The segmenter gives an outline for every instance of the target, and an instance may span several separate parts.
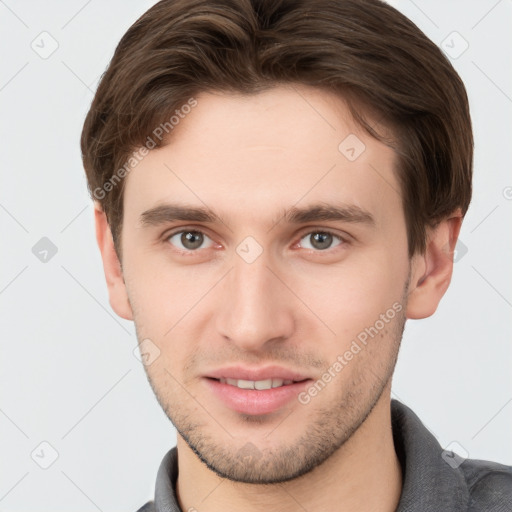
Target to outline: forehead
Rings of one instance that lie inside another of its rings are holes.
[[[322,90],[303,86],[281,86],[257,94],[247,95],[219,93],[202,93],[195,98],[197,105],[181,116],[179,122],[173,126],[166,145],[149,153],[128,175],[125,192],[125,208],[140,212],[167,202],[180,202],[209,207],[223,217],[271,223],[283,208],[317,202],[340,203],[357,206],[369,211],[377,218],[401,213],[399,186],[395,176],[395,154],[392,149],[373,138],[354,122],[346,104],[340,97]]]

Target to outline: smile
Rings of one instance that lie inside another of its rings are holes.
[[[276,388],[292,384],[294,381],[292,380],[274,379],[256,380],[258,381],[237,379],[223,378],[219,379],[220,383],[229,385],[237,387],[241,389],[252,390],[267,390],[272,388]]]

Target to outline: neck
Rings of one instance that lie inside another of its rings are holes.
[[[369,510],[377,512],[391,512],[396,510],[402,490],[402,470],[395,452],[391,426],[390,403],[390,390],[388,385],[378,402],[366,420],[347,442],[322,464],[303,476],[281,484],[263,485],[239,483],[220,478],[201,462],[178,434],[178,479],[176,487],[181,509],[185,511],[218,512],[241,510],[248,512],[266,512],[270,510],[295,511],[299,508],[310,511],[330,511],[342,508],[346,512]]]

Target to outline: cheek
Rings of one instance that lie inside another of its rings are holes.
[[[349,340],[361,330],[375,323],[381,314],[383,314],[397,302],[401,303],[406,276],[406,263],[398,255],[384,251],[373,251],[372,254],[359,255],[355,254],[339,264],[330,266],[317,266],[314,271],[310,269],[301,271],[294,269],[295,275],[288,276],[296,285],[295,292],[322,321],[336,333],[338,344],[342,340]]]
[[[186,341],[196,339],[206,317],[201,316],[201,309],[207,304],[208,290],[212,288],[216,280],[211,270],[200,272],[190,267],[177,266],[170,261],[148,255],[132,253],[131,260],[126,262],[125,280],[139,340],[149,339],[159,347],[161,360],[168,369],[182,369],[183,361],[196,347]],[[158,365],[150,371],[156,373]]]
[[[206,292],[207,286],[204,271],[201,276],[192,265],[188,266],[179,265],[166,256],[164,251],[136,251],[132,249],[129,260],[127,258],[126,265],[125,280],[132,303],[137,311],[139,317],[147,323],[149,320],[148,326],[160,325],[164,323],[168,324],[169,328]]]

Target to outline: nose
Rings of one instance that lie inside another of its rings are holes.
[[[221,289],[217,311],[216,326],[220,335],[239,348],[246,351],[255,352],[267,349],[270,345],[282,342],[291,336],[295,327],[293,308],[293,295],[287,288],[282,277],[269,265],[269,261],[264,252],[255,262],[248,263],[238,256],[234,255],[234,268],[228,273]]]

